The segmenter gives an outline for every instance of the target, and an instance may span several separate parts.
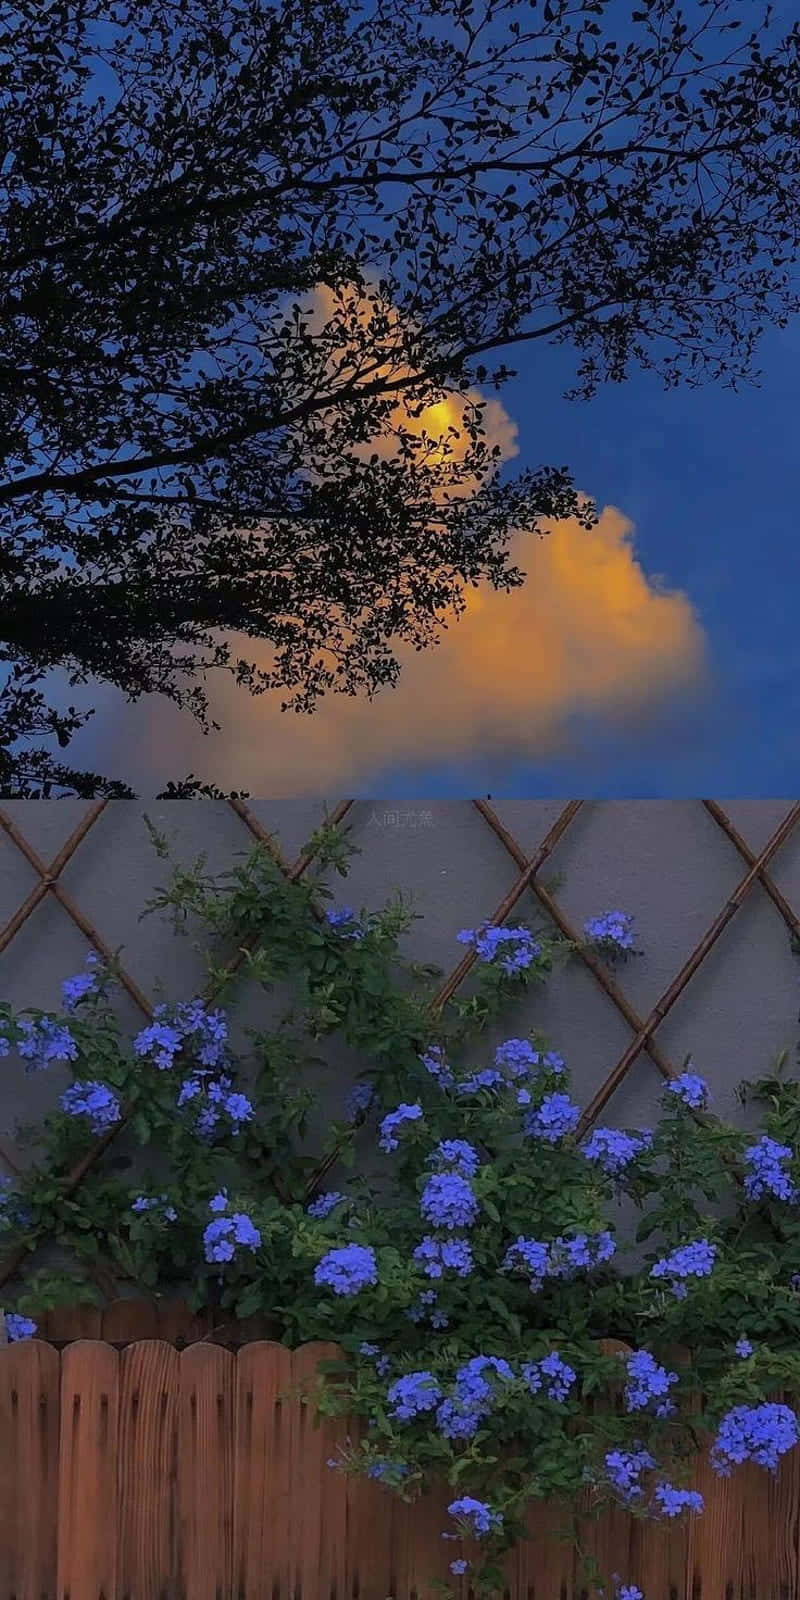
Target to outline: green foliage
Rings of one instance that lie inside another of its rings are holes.
[[[67,1021],[79,1051],[70,1068],[76,1081],[98,1080],[119,1094],[131,1138],[168,1157],[170,1178],[131,1187],[128,1157],[110,1145],[71,1195],[62,1177],[93,1145],[85,1119],[54,1111],[27,1137],[44,1155],[14,1186],[14,1200],[29,1213],[23,1223],[4,1213],[1,1237],[29,1258],[49,1239],[74,1252],[77,1269],[28,1273],[14,1309],[27,1316],[80,1297],[102,1304],[99,1285],[111,1272],[147,1294],[165,1294],[180,1283],[192,1308],[245,1316],[268,1313],[287,1347],[320,1338],[336,1340],[345,1358],[319,1364],[314,1413],[370,1418],[368,1437],[342,1455],[342,1470],[361,1473],[386,1460],[385,1484],[410,1502],[436,1478],[488,1501],[503,1517],[503,1527],[484,1541],[485,1561],[470,1577],[480,1600],[498,1593],[497,1559],[523,1532],[524,1508],[533,1497],[573,1506],[564,1534],[583,1555],[586,1580],[597,1578],[574,1521],[574,1504],[590,1473],[592,1517],[613,1497],[601,1474],[605,1451],[642,1441],[678,1482],[715,1422],[733,1405],[758,1402],[800,1381],[800,1296],[785,1284],[800,1248],[800,1220],[780,1201],[738,1199],[734,1216],[706,1218],[696,1197],[719,1201],[749,1137],[708,1114],[698,1119],[673,1095],[651,1144],[614,1183],[584,1158],[573,1135],[525,1147],[512,1098],[485,1089],[461,1098],[441,1089],[419,1059],[436,1044],[457,1077],[483,1063],[471,1041],[527,989],[540,984],[575,948],[543,928],[530,928],[541,948],[529,967],[509,975],[496,960],[475,962],[472,997],[432,1006],[441,969],[401,958],[397,941],[417,918],[397,896],[381,913],[361,916],[362,938],[349,938],[316,916],[314,905],[331,897],[324,883],[287,882],[267,846],[258,845],[233,872],[209,878],[202,857],[190,871],[179,867],[144,912],[169,909],[179,933],[191,915],[207,940],[208,1006],[252,983],[269,992],[277,976],[293,984],[293,1004],[275,1029],[247,1029],[254,1069],[253,1122],[204,1142],[196,1136],[192,1101],[176,1111],[176,1083],[197,1067],[187,1042],[173,1070],[160,1071],[122,1040],[110,1008],[111,972],[102,969],[97,993],[82,1000]],[[615,1187],[644,1211],[636,1240],[663,1239],[648,1263],[670,1246],[703,1235],[719,1247],[713,1275],[693,1282],[687,1301],[676,1300],[643,1270],[624,1276],[616,1262],[563,1280],[547,1279],[538,1292],[497,1264],[514,1238],[598,1233]],[[480,1350],[516,1362],[538,1359],[553,1348],[580,1373],[579,1391],[556,1404],[516,1380],[497,1394],[492,1412],[469,1440],[447,1440],[433,1428],[429,1413],[398,1424],[387,1407],[385,1375],[360,1350],[364,1341],[377,1344],[394,1377],[425,1368],[446,1384],[461,1363]],[[470,1233],[476,1270],[436,1281],[445,1329],[408,1314],[430,1281],[412,1253],[422,1231],[418,1206],[433,1142],[453,1136],[472,1142],[482,1161],[471,1183],[480,1214]],[[333,1033],[370,1062],[361,1079],[373,1086],[381,1114],[402,1102],[419,1102],[423,1115],[400,1126],[397,1150],[383,1158],[392,1180],[387,1193],[353,1168],[373,1113],[332,1119],[320,1158],[298,1153],[314,1098],[300,1083],[306,1068],[327,1068],[308,1040]],[[597,1348],[605,1337],[660,1353],[682,1343],[691,1357],[680,1373],[678,1416],[621,1412],[612,1401],[621,1384],[620,1359]],[[202,1256],[211,1196],[223,1188],[259,1230],[261,1245],[220,1264]],[[329,1251],[348,1242],[374,1249],[379,1282],[353,1296],[339,1296],[313,1284],[314,1268]],[[783,1077],[784,1055],[773,1072],[742,1090],[767,1104],[766,1132],[790,1144],[800,1135],[800,1092]],[[344,875],[353,848],[326,821],[314,837],[321,859]],[[349,1174],[343,1199],[324,1217],[309,1216],[306,1206],[336,1167]],[[224,962],[252,938],[252,957],[229,980]],[[746,1332],[756,1349],[744,1360],[732,1356],[732,1332]],[[3,1002],[0,1030],[13,1045],[17,1020]],[[566,1079],[547,1068],[536,1083],[563,1092]],[[131,1210],[140,1193],[160,1198],[150,1210]],[[546,1053],[547,1039],[533,1029],[530,1045]],[[687,1396],[700,1392],[705,1410],[691,1411]],[[160,857],[169,856],[165,839],[150,831]]]

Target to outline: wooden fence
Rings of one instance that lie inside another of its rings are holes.
[[[0,1600],[433,1600],[432,1575],[451,1581],[462,1600],[470,1597],[468,1578],[452,1578],[448,1564],[456,1555],[473,1556],[479,1547],[440,1539],[451,1523],[445,1507],[457,1492],[445,1483],[410,1507],[376,1481],[347,1477],[325,1466],[348,1434],[355,1443],[365,1425],[361,1419],[322,1418],[318,1429],[296,1386],[313,1381],[318,1360],[340,1353],[335,1344],[310,1343],[292,1351],[259,1334],[258,1319],[221,1328],[173,1303],[120,1301],[107,1307],[52,1312],[40,1320],[39,1337],[0,1348]],[[613,1596],[612,1571],[643,1589],[647,1600],[797,1600],[800,1596],[798,1451],[785,1458],[777,1478],[750,1464],[719,1480],[709,1469],[706,1450],[698,1462],[693,1484],[705,1495],[705,1513],[657,1525],[641,1523],[618,1508],[582,1525]],[[574,1552],[548,1535],[564,1520],[563,1508],[535,1505],[528,1519],[529,1538],[506,1556],[507,1600],[581,1600]]]

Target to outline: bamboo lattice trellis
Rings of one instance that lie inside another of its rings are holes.
[[[115,1301],[104,1307],[60,1308],[40,1318],[40,1339],[7,1347],[0,1362],[0,1436],[13,1446],[0,1454],[0,1498],[7,1534],[0,1533],[0,1595],[32,1600],[247,1600],[429,1600],[426,1579],[434,1567],[443,1577],[456,1547],[439,1543],[451,1491],[446,1487],[409,1509],[379,1486],[326,1471],[323,1464],[353,1420],[325,1421],[318,1435],[305,1427],[300,1412],[282,1413],[270,1364],[279,1361],[283,1374],[312,1376],[318,1358],[335,1347],[307,1346],[293,1352],[265,1343],[269,1318],[256,1317],[215,1327],[211,1311],[192,1315],[178,1302]],[[797,1524],[800,1507],[800,1464],[791,1452],[775,1481],[756,1467],[739,1468],[730,1480],[716,1480],[702,1461],[693,1481],[706,1498],[705,1516],[655,1528],[612,1510],[587,1535],[604,1573],[619,1571],[643,1588],[648,1600],[800,1600]],[[760,854],[751,849],[716,802],[701,802],[744,862],[746,873],[650,1013],[642,1018],[598,955],[580,947],[578,932],[537,876],[584,803],[569,802],[530,858],[485,801],[474,804],[517,868],[519,875],[486,923],[501,926],[528,890],[564,935],[578,944],[578,955],[631,1030],[632,1040],[584,1112],[578,1134],[586,1132],[643,1051],[669,1080],[678,1072],[655,1039],[658,1028],[758,881],[796,939],[800,922],[766,870],[800,818],[800,804],[793,805]],[[546,1539],[562,1519],[553,1508],[537,1507],[528,1522],[533,1542],[520,1544],[508,1559],[508,1600],[580,1600],[573,1552]],[[0,934],[0,955],[45,896],[52,893],[98,954],[107,960],[112,952],[58,880],[108,802],[93,804],[48,868],[1,809],[0,824],[40,879]],[[306,872],[314,857],[303,854],[291,867],[243,801],[228,803],[294,882]],[[123,1121],[101,1138],[64,1178],[65,1193],[73,1194],[123,1127]],[[439,989],[430,1011],[441,1010],[472,968],[477,953],[470,949]],[[153,1007],[120,966],[119,979],[149,1022]],[[309,1182],[307,1199],[337,1159],[334,1150]],[[20,1249],[0,1270],[0,1283],[7,1281],[26,1254]],[[0,1152],[12,1173],[20,1168],[8,1143]],[[340,824],[354,802],[344,801],[330,819]],[[231,973],[245,958],[241,949],[226,969]]]
[[[800,819],[800,802],[794,804],[758,855],[746,843],[721,807],[711,799],[701,802],[749,868],[649,1015],[642,1019],[608,968],[594,951],[580,946],[579,935],[557,902],[538,879],[538,873],[583,806],[582,800],[572,800],[566,805],[530,859],[485,800],[475,799],[472,803],[521,871],[515,882],[484,924],[501,927],[527,890],[531,891],[567,939],[577,942],[579,956],[635,1035],[584,1111],[575,1133],[579,1139],[589,1130],[641,1052],[645,1049],[666,1080],[679,1075],[653,1036],[757,881],[761,884],[783,918],[793,938],[800,938],[800,921],[766,870]],[[40,879],[0,933],[0,955],[45,896],[51,892],[95,950],[107,962],[112,951],[59,882],[60,875],[109,803],[105,798],[92,805],[48,867],[4,810],[0,807],[0,824]],[[232,798],[227,802],[293,883],[305,874],[315,857],[306,851],[289,867],[274,840],[243,801]],[[93,1144],[64,1178],[64,1197],[70,1197],[130,1120],[123,1107],[123,1117]],[[478,957],[475,949],[468,949],[429,1005],[432,1016],[441,1011],[469,973]],[[118,965],[119,979],[149,1023],[153,1018],[153,1008],[129,974]],[[335,1148],[318,1166],[307,1185],[306,1200],[310,1199],[339,1156]],[[9,1280],[27,1254],[22,1245],[0,1267],[0,1286]],[[247,939],[224,969],[227,975],[236,971],[257,940]],[[20,1169],[8,1140],[0,1141],[0,1157],[15,1176]],[[341,801],[328,819],[336,827],[342,822],[354,802]],[[286,1199],[278,1173],[270,1175],[279,1197]],[[324,911],[312,901],[312,912],[322,922]],[[706,1115],[697,1109],[693,1114],[701,1124]]]

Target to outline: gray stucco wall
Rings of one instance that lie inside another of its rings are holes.
[[[586,919],[614,908],[635,914],[636,943],[646,954],[617,969],[617,981],[641,1016],[647,1016],[749,868],[698,799],[681,801],[586,801],[538,875],[544,883],[563,873],[555,899],[578,931]],[[110,801],[58,880],[110,946],[151,1003],[185,1000],[202,990],[206,969],[189,936],[176,938],[167,912],[136,921],[147,900],[167,883],[174,863],[190,866],[204,851],[207,873],[218,874],[241,862],[255,841],[240,817],[223,801]],[[403,955],[453,970],[465,952],[455,934],[491,916],[519,875],[519,868],[471,801],[354,802],[346,818],[351,842],[360,847],[344,880],[331,869],[325,875],[337,904],[379,911],[399,888],[421,917],[399,941]],[[781,1049],[790,1050],[785,1075],[795,1079],[800,963],[792,952],[787,925],[758,881],[655,1035],[676,1072],[691,1052],[693,1069],[710,1081],[713,1111],[740,1128],[760,1126],[759,1107],[739,1105],[734,1090],[742,1078],[763,1076]],[[564,970],[533,990],[475,1045],[474,1065],[488,1064],[500,1041],[539,1028],[567,1061],[573,1098],[585,1106],[631,1041],[631,1030],[585,965],[575,957]],[[50,892],[0,955],[0,998],[20,1007],[60,1008],[60,982],[81,970],[89,945]],[[0,1131],[13,1140],[15,1123],[41,1120],[73,1078],[66,1066],[27,1076],[17,1054],[0,1060]],[[46,864],[52,860],[92,803],[78,800],[2,802],[2,810]],[[315,1046],[329,1065],[314,1075],[315,1110],[303,1149],[314,1153],[364,1062],[336,1036]],[[602,1125],[637,1128],[657,1123],[663,1078],[644,1050],[597,1120]],[[248,809],[271,833],[290,864],[335,802],[250,800]],[[492,809],[530,858],[567,802],[496,800]],[[756,855],[795,802],[776,800],[718,802]],[[7,923],[39,879],[5,830],[0,833],[0,929]],[[273,1026],[287,1008],[291,989],[279,987],[270,997],[251,984],[229,1016],[234,1047],[246,1026]],[[800,823],[766,869],[789,903],[800,911]],[[508,920],[549,924],[535,896],[526,890]],[[121,991],[115,1005],[125,1034],[146,1025],[132,1000]],[[359,1167],[374,1172],[374,1126],[359,1134]],[[142,813],[168,838],[171,860],[157,858]],[[122,1134],[116,1148],[138,1156],[130,1181],[154,1159]],[[637,1214],[626,1206],[612,1214],[622,1240],[632,1233]],[[56,1249],[37,1253],[36,1266],[64,1260]],[[7,1302],[20,1282],[15,1277],[2,1293]],[[328,1187],[345,1177],[332,1171]],[[460,993],[474,992],[469,976]],[[634,1265],[647,1246],[627,1258]]]

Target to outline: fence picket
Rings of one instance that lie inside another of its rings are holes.
[[[193,1344],[179,1354],[178,1447],[178,1476],[181,1592],[195,1600],[228,1600],[233,1582],[233,1459],[235,1355],[217,1344]]]
[[[10,1344],[3,1350],[0,1365],[0,1593],[21,1600],[54,1600],[56,1591],[58,1518],[53,1514],[58,1490],[59,1402],[61,1367],[59,1355],[51,1346],[37,1339]]]
[[[178,1407],[180,1376],[178,1352],[162,1341],[153,1339],[132,1344],[120,1353],[118,1448],[119,1476],[119,1530],[118,1591],[127,1600],[181,1600],[177,1577],[179,1566],[178,1444]]]
[[[60,1439],[58,1479],[58,1600],[116,1600],[117,1515],[117,1495],[118,1353],[105,1343],[80,1340],[62,1351],[61,1372]]]
[[[293,1600],[345,1600],[345,1546],[347,1491],[343,1473],[325,1465],[327,1460],[337,1456],[337,1445],[344,1442],[348,1429],[347,1418],[319,1417],[319,1427],[315,1427],[312,1407],[296,1403],[290,1409],[290,1593]],[[292,1351],[292,1385],[313,1384],[318,1361],[341,1356],[341,1348],[329,1342],[313,1341]]]
[[[276,1342],[260,1341],[243,1346],[236,1359],[236,1407],[234,1483],[234,1600],[263,1594],[266,1600],[289,1595],[290,1549],[290,1445],[291,1407],[279,1398],[292,1382],[292,1352]]]

